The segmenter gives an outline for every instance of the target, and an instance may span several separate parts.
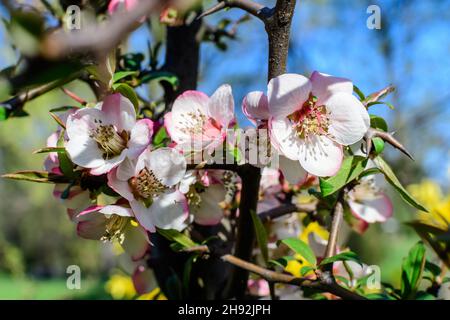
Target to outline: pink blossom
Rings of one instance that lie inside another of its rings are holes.
[[[86,239],[107,241],[118,240],[126,253],[130,255],[133,261],[141,259],[147,252],[149,248],[149,240],[145,231],[142,227],[133,225],[131,222],[134,216],[132,210],[127,206],[117,205],[99,206],[92,206],[87,208],[76,216],[77,225],[77,232],[79,236]]]
[[[362,178],[359,184],[354,187],[347,195],[347,202],[353,215],[358,219],[367,223],[384,222],[392,216],[393,212],[393,206],[388,196],[377,187],[372,179],[366,178]],[[365,231],[364,224],[358,226],[364,228],[360,231]]]
[[[315,71],[309,79],[301,75],[295,74],[284,74],[271,80],[268,85],[268,94],[269,110],[271,117],[269,124],[272,145],[283,155],[291,160],[296,161],[308,172],[317,176],[332,176],[339,170],[343,157],[343,146],[354,144],[363,138],[370,125],[370,120],[367,111],[361,102],[353,94],[353,83],[349,80],[335,77],[320,73]]]
[[[90,173],[94,175],[99,175],[104,174],[116,167],[127,158],[135,160],[150,143],[153,130],[153,122],[147,119],[136,121],[136,113],[133,105],[128,99],[119,94],[113,94],[105,98],[103,102],[98,104],[95,108],[85,108],[81,109],[69,116],[66,124],[68,139],[66,145],[66,149],[72,160],[76,164],[82,167],[90,169]]]
[[[184,195],[173,187],[180,182],[184,176],[186,171],[186,162],[183,156],[175,150],[171,148],[161,148],[154,150],[147,148],[134,162],[128,159],[120,164],[118,167],[108,173],[108,185],[128,201],[135,216],[139,223],[147,230],[151,232],[155,231],[157,227],[164,229],[173,229],[182,230],[185,226],[185,221],[188,215],[187,203]]]
[[[138,2],[138,0],[111,0],[108,6],[108,13],[112,15],[113,14],[121,10],[131,11],[137,4]]]
[[[171,112],[166,115],[164,120],[166,129],[173,141],[179,145],[181,149],[192,151],[200,151],[205,150],[211,153],[217,147],[222,144],[226,137],[226,130],[235,123],[234,112],[234,102],[232,94],[232,88],[228,85],[223,85],[218,88],[214,94],[210,97],[199,91],[187,91],[182,94],[175,100]]]

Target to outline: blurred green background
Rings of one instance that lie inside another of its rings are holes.
[[[292,42],[288,67],[291,72],[308,73],[316,69],[323,72],[350,78],[367,94],[392,83],[399,88],[388,100],[397,107],[392,111],[379,106],[373,108],[376,113],[386,117],[392,130],[397,130],[397,136],[417,158],[413,163],[396,151],[388,150],[388,159],[405,185],[431,178],[441,187],[444,195],[448,193],[449,179],[450,67],[447,60],[450,55],[450,39],[448,35],[450,16],[450,1],[384,1],[300,0],[293,25]],[[74,226],[67,217],[64,208],[51,196],[52,186],[0,180],[0,299],[69,299],[86,298],[107,299],[112,298],[107,283],[117,266],[116,258],[111,248],[101,243],[79,239]],[[212,44],[203,44],[200,88],[209,94],[221,83],[227,82],[233,84],[239,121],[246,126],[239,107],[243,96],[250,90],[265,90],[267,43],[259,21],[252,20],[239,26],[237,39],[227,42],[229,52],[221,52]],[[47,110],[72,103],[61,91],[55,90],[25,105],[30,117],[10,119],[0,124],[0,174],[26,169],[40,169],[45,155],[33,155],[31,151],[44,147],[49,134],[56,129],[56,125],[49,115]],[[383,281],[399,284],[401,262],[411,246],[420,239],[404,222],[412,219],[417,212],[402,202],[393,192],[389,192],[394,202],[394,218],[384,224],[372,225],[363,236],[351,234],[349,244],[367,263],[381,266]],[[0,68],[17,63],[17,54],[11,47],[5,29],[0,25]],[[381,30],[368,30],[365,25],[368,15],[365,10],[370,3],[381,6],[383,22]],[[66,267],[77,264],[82,270],[82,290],[68,290],[66,286]],[[146,28],[140,28],[130,39],[130,49],[146,51],[146,39],[152,37]],[[94,98],[88,87],[80,83],[71,83],[68,88],[87,100],[92,102]],[[214,24],[225,17],[234,20],[244,15],[238,9],[207,18],[207,23]],[[120,280],[125,292],[129,286],[125,279]],[[115,297],[132,297],[132,294],[119,294]],[[39,5],[40,1],[26,1]],[[274,1],[260,1],[269,5]]]

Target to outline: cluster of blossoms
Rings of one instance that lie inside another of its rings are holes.
[[[135,261],[143,258],[148,252],[150,243],[148,233],[161,229],[183,230],[193,222],[202,225],[218,225],[224,216],[230,216],[240,197],[240,178],[229,171],[201,169],[204,162],[192,164],[192,157],[210,155],[238,141],[237,129],[232,91],[230,85],[222,85],[210,97],[200,91],[186,91],[175,100],[171,111],[164,116],[163,121],[154,121],[140,117],[132,103],[118,92],[108,96],[94,107],[73,108],[58,116],[62,128],[48,138],[48,147],[63,146],[81,181],[105,181],[113,201],[100,201],[98,195],[85,183],[56,183],[54,195],[63,201],[71,218],[77,225],[78,235],[88,239],[118,241]],[[318,188],[318,177],[332,176],[339,171],[344,157],[344,148],[360,142],[370,126],[369,116],[365,107],[353,94],[353,84],[349,80],[315,72],[308,78],[295,74],[285,74],[271,80],[268,85],[267,95],[262,92],[251,92],[243,100],[242,111],[257,128],[269,131],[264,143],[269,145],[270,154],[278,156],[279,168],[263,167],[257,213],[272,209],[289,200],[293,193],[292,202],[313,202],[317,200],[306,192],[306,188]],[[346,194],[345,200],[352,214],[354,228],[362,233],[369,223],[382,222],[392,215],[392,206],[385,194],[369,179],[362,180]],[[270,239],[274,247],[276,240],[301,234],[309,245],[317,248],[317,255],[322,256],[327,233],[317,225],[315,230],[303,229],[297,216],[273,221]],[[58,152],[51,152],[45,161],[46,170],[54,174],[64,176]],[[161,145],[152,143],[158,130],[165,130],[171,140]]]

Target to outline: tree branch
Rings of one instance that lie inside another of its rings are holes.
[[[328,258],[333,256],[336,254],[336,250],[338,238],[338,235],[343,218],[343,208],[342,204],[339,200],[336,204],[333,214],[333,217],[330,229],[330,233],[326,250],[325,254],[325,258]]]
[[[221,0],[219,3],[208,9],[203,12],[198,18],[199,19],[207,16],[222,10],[226,8],[239,8],[247,12],[265,22],[270,14],[270,9],[258,3],[251,0]]]
[[[290,39],[290,29],[296,3],[296,0],[277,0],[274,13],[266,23],[266,29],[269,41],[269,63],[268,76],[269,80],[286,72],[286,65]]]
[[[147,0],[145,1],[140,1],[133,10],[121,13],[114,14],[109,21],[100,26],[88,26],[76,32],[68,32],[60,30],[49,35],[45,38],[41,49],[44,56],[50,59],[60,59],[72,54],[93,52],[101,56],[108,52],[118,45],[125,36],[141,24],[139,21],[150,13],[161,8],[166,1]]]
[[[325,277],[320,276],[316,279],[300,278],[290,275],[277,272],[267,269],[261,267],[238,258],[232,255],[223,255],[222,259],[238,267],[261,276],[261,277],[270,282],[282,283],[302,287],[312,288],[333,294],[342,298],[342,299],[355,300],[366,300],[366,298],[344,288],[340,286],[334,281],[330,281]]]
[[[270,210],[268,210],[258,214],[258,215],[263,222],[266,222],[294,212],[306,212],[308,213],[313,212],[316,210],[316,206],[315,202],[310,204],[304,204],[300,205],[290,204],[283,205]]]

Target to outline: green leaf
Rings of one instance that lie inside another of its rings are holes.
[[[302,277],[306,275],[310,272],[316,269],[314,268],[316,267],[309,266],[305,266],[300,269],[300,273]]]
[[[73,106],[64,106],[55,108],[49,110],[49,112],[53,113],[58,112],[64,112],[74,109],[79,109],[79,107]]]
[[[58,157],[59,167],[65,177],[72,178],[74,177],[74,165],[72,161],[70,159],[68,155],[66,150],[62,147],[64,146],[64,137],[65,131],[61,131],[60,137],[59,137],[57,145],[59,148],[63,148],[64,150],[63,152],[58,152]]]
[[[170,241],[173,241],[181,245],[185,248],[196,246],[197,244],[188,237],[185,235],[176,230],[172,229],[163,229],[157,228],[157,232],[164,237]]]
[[[374,115],[370,115],[370,126],[373,128],[382,130],[386,132],[388,131],[388,126],[384,118]]]
[[[256,238],[262,255],[265,262],[267,263],[269,259],[268,258],[268,249],[267,234],[264,226],[262,222],[255,211],[251,209],[251,215],[253,222],[254,230],[255,228]]]
[[[59,153],[61,152],[65,152],[65,148],[63,147],[46,147],[37,150],[32,153],[36,154],[47,153],[55,152]]]
[[[336,175],[332,177],[326,178],[320,178],[320,188],[321,192],[324,197],[328,196],[336,192],[353,180],[357,178],[364,170],[367,163],[367,158],[360,156],[350,156],[345,158],[340,169]]]
[[[396,299],[392,297],[385,293],[369,293],[371,294],[366,294],[365,297],[370,300],[396,300]]]
[[[376,154],[381,154],[383,152],[384,148],[385,145],[384,140],[379,137],[375,137],[371,139],[373,140],[372,141],[374,148]]]
[[[292,260],[296,260],[294,257],[290,256],[285,256],[277,259],[271,260],[270,260],[267,262],[273,265],[279,266],[284,269],[288,264],[288,262]]]
[[[136,71],[122,71],[114,73],[112,80],[114,84],[120,80],[129,76],[134,76],[138,74],[138,72]]]
[[[429,272],[435,277],[439,276],[440,275],[442,270],[441,269],[439,266],[434,263],[430,262],[431,261],[426,261],[425,264],[424,270]]]
[[[368,107],[375,105],[384,105],[388,106],[391,110],[394,110],[395,108],[391,103],[383,101],[374,101],[376,102],[371,102],[367,104],[367,108]]]
[[[60,175],[55,174],[44,171],[18,171],[18,172],[2,175],[2,178],[27,181],[41,183],[66,183],[70,182],[70,180]]]
[[[178,88],[179,84],[179,80],[177,76],[173,73],[160,71],[155,71],[157,72],[150,72],[141,77],[141,83],[147,83],[153,81],[164,81],[170,84],[171,84],[174,89]]]
[[[279,243],[283,243],[295,252],[301,255],[306,261],[315,266],[317,262],[315,255],[311,248],[306,243],[301,240],[297,238],[289,238],[281,240],[280,239]]]
[[[139,101],[137,96],[133,88],[127,84],[123,83],[116,83],[118,84],[113,84],[112,87],[114,91],[119,93],[130,100],[136,109],[139,107]]]
[[[436,297],[433,295],[429,293],[423,291],[419,291],[415,297],[416,300],[436,300]]]
[[[357,255],[357,254],[351,251],[345,251],[347,252],[343,252],[331,257],[323,259],[320,263],[319,266],[323,266],[329,264],[339,261],[352,261],[356,262],[361,265],[363,265],[362,264]]]
[[[0,121],[3,121],[7,119],[8,117],[8,109],[3,106],[0,106]]]
[[[423,242],[419,241],[409,252],[408,256],[404,260],[402,266],[402,270],[401,293],[402,297],[406,298],[410,298],[414,295],[418,288],[425,266],[425,252],[426,250]]]
[[[353,87],[354,92],[357,94],[361,101],[363,101],[365,98],[365,96],[363,92],[355,85]]]
[[[162,144],[165,140],[169,138],[165,128],[163,125],[157,132],[154,137],[153,142],[154,145],[158,145]]]
[[[376,165],[384,175],[387,181],[398,191],[400,195],[407,203],[416,208],[423,211],[428,212],[428,210],[416,200],[409,193],[402,185],[388,164],[384,160],[381,156],[378,156],[373,159]]]

